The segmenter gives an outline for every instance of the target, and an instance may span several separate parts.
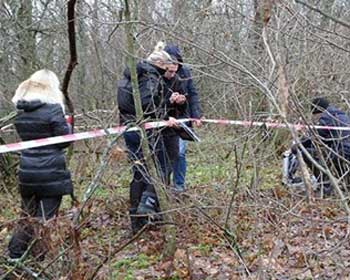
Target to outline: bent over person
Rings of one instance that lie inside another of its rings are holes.
[[[325,126],[325,128],[316,129],[314,134],[309,137],[305,137],[301,140],[301,144],[308,152],[312,156],[313,160],[310,159],[302,149],[300,149],[305,162],[312,171],[317,181],[317,183],[323,187],[323,191],[325,195],[330,195],[333,190],[327,174],[324,174],[317,166],[315,162],[322,166],[324,168],[329,168],[337,178],[341,178],[345,185],[349,184],[350,170],[349,162],[350,158],[350,131],[346,130],[336,129],[336,127],[350,127],[350,120],[349,116],[337,108],[329,104],[328,100],[322,97],[313,99],[311,106],[311,110],[315,123],[321,126]],[[297,151],[297,146],[293,146],[292,151],[295,155]],[[326,127],[335,127],[329,129]]]
[[[183,100],[175,94],[168,94],[169,89],[165,83],[164,76],[167,71],[174,63],[172,59],[168,53],[164,51],[164,43],[159,42],[152,53],[148,56],[146,60],[140,61],[137,65],[137,69],[138,84],[143,112],[143,118],[150,120],[169,120],[170,126],[175,125],[174,118],[170,117],[168,113],[170,109],[178,103],[183,103]],[[135,235],[147,222],[148,216],[159,212],[159,204],[152,179],[149,174],[143,154],[141,143],[142,141],[140,133],[135,131],[130,131],[123,134],[129,154],[129,157],[133,164],[132,168],[133,176],[130,186],[130,214],[132,231]],[[172,163],[175,159],[177,153],[168,156],[164,141],[164,136],[161,129],[149,129],[146,133],[153,158],[156,164],[157,170],[164,184],[168,181],[169,172],[172,168]],[[120,121],[123,126],[137,122],[135,108],[131,80],[130,69],[124,70],[124,78],[118,82],[118,91],[117,96],[120,115]],[[172,150],[178,152],[178,145]]]
[[[22,201],[22,216],[26,218],[21,221],[14,233],[9,244],[9,255],[11,259],[21,258],[35,237],[35,231],[29,217],[33,217],[42,222],[51,219],[57,214],[63,195],[72,194],[73,189],[70,172],[66,168],[64,150],[70,143],[61,143],[23,150],[21,153],[18,175],[19,181],[19,189]],[[20,84],[12,100],[15,105],[18,112],[15,122],[16,130],[22,141],[26,141],[31,140],[68,134],[70,133],[70,128],[65,119],[64,112],[64,97],[59,88],[59,81],[57,77],[53,72],[44,69],[36,72],[27,80]],[[43,251],[39,252],[39,256],[43,257],[45,252],[43,247]]]

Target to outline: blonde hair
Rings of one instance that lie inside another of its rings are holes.
[[[19,100],[29,101],[38,100],[42,101],[43,103],[56,104],[60,104],[65,113],[64,96],[60,89],[60,83],[55,73],[47,69],[43,69],[36,72],[30,76],[30,78],[21,83],[18,87],[13,98],[12,97],[12,102],[16,105]]]
[[[152,53],[148,56],[146,60],[151,63],[154,64],[154,63],[158,63],[173,64],[174,62],[169,54],[165,51],[164,52],[165,44],[165,43],[161,41],[159,41],[155,47]]]

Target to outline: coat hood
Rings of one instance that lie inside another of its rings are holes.
[[[17,102],[16,107],[18,110],[22,110],[26,112],[30,112],[34,111],[43,106],[46,104],[39,100],[28,101],[24,100],[20,100],[18,101]]]

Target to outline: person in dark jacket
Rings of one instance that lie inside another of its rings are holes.
[[[34,229],[28,217],[33,217],[40,221],[44,222],[52,218],[57,214],[63,195],[68,195],[73,193],[73,189],[70,172],[66,169],[64,150],[70,143],[61,143],[23,150],[21,153],[18,175],[19,181],[19,190],[22,201],[22,216],[28,219],[23,219],[11,239],[9,245],[9,257],[13,259],[20,258],[27,249],[34,237]],[[51,71],[44,69],[36,72],[27,80],[20,84],[12,100],[15,105],[18,112],[15,122],[16,130],[22,141],[25,141],[49,137],[70,134],[70,127],[65,118],[64,113],[64,97],[59,88],[59,81],[56,75]],[[41,251],[43,256],[45,251]]]
[[[347,182],[349,177],[348,173],[350,169],[347,161],[350,161],[350,131],[346,130],[328,129],[316,129],[314,137],[304,137],[301,142],[301,143],[312,156],[314,160],[324,167],[335,171],[338,178],[345,176],[344,181]],[[321,126],[336,127],[350,127],[350,117],[342,111],[329,104],[328,100],[322,97],[313,99],[311,106],[311,111],[313,115],[313,119]],[[312,161],[307,157],[305,153],[301,150],[303,158],[308,166],[312,171],[318,182],[322,183],[324,194],[329,195],[332,191],[332,187],[328,179],[327,175],[322,173]],[[294,154],[297,152],[297,146],[295,146],[291,149]]]
[[[184,91],[187,96],[187,102],[188,104],[186,113],[181,117],[188,118],[192,118],[197,119],[193,122],[196,126],[200,126],[201,124],[202,113],[198,94],[193,82],[192,76],[191,72],[189,68],[183,64],[183,59],[180,50],[178,46],[172,44],[168,44],[164,50],[172,56],[174,56],[179,63],[177,74],[182,82]],[[187,167],[186,156],[186,150],[187,142],[179,137],[179,154],[177,159],[174,164],[174,184],[175,190],[180,191],[184,191],[185,187],[185,180]]]
[[[187,110],[187,100],[184,89],[184,83],[177,74],[179,65],[176,61],[174,64],[170,65],[164,75],[163,75],[165,87],[166,97],[165,97],[168,102],[166,110],[169,117],[177,119],[180,118],[185,118]],[[165,179],[166,185],[170,186],[171,180],[171,174],[173,171],[173,165],[177,162],[179,154],[179,129],[180,129],[177,125],[174,127],[167,127],[161,130],[163,141],[165,147],[167,159],[164,159],[166,168],[165,171]],[[173,58],[175,62],[177,58]]]
[[[175,126],[174,118],[168,115],[169,108],[184,101],[178,95],[174,93],[169,94],[168,88],[164,80],[164,75],[168,69],[174,62],[169,54],[164,51],[164,43],[160,42],[146,60],[140,61],[137,65],[137,69],[138,84],[143,112],[143,118],[150,120],[169,120],[170,126]],[[149,175],[141,147],[141,138],[139,132],[128,132],[123,135],[129,153],[129,157],[133,163],[132,171],[133,173],[133,178],[130,184],[130,207],[129,211],[131,220],[132,232],[135,234],[146,223],[147,219],[139,215],[152,215],[160,210],[156,193],[154,187],[153,180]],[[130,72],[127,68],[124,72],[124,78],[118,82],[117,97],[121,124],[126,125],[137,122],[131,80]],[[147,130],[147,136],[151,151],[153,156],[159,173],[164,183],[166,183],[169,166],[168,155],[166,151],[164,140],[164,131],[157,129]]]

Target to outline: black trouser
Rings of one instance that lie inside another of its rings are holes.
[[[175,134],[164,134],[163,137],[163,142],[165,150],[166,151],[163,156],[165,157],[164,169],[163,173],[165,174],[164,181],[166,185],[170,185],[171,181],[171,175],[173,172],[174,165],[178,158],[179,154],[179,137]]]
[[[339,156],[332,151],[322,149],[322,151],[317,150],[314,146],[306,148],[315,161],[325,168],[329,168],[331,171],[335,172],[337,178],[344,176],[343,181],[345,185],[348,185],[350,176],[349,171],[349,165],[345,160],[350,157]],[[319,169],[305,154],[301,149],[301,152],[304,160],[307,165],[312,171],[313,175],[317,178],[318,181],[323,182],[329,180],[328,176]]]
[[[137,208],[143,192],[146,191],[153,193],[155,192],[148,170],[146,166],[141,147],[141,139],[138,132],[128,132],[124,134],[125,143],[128,149],[129,157],[132,162],[132,166],[133,178],[130,184],[130,200],[131,208]],[[169,136],[165,134],[164,135],[158,131],[148,131],[147,135],[151,152],[157,168],[157,170],[164,184],[170,184],[170,175],[172,171],[172,163],[176,160],[178,153],[178,140],[177,136]]]
[[[22,210],[21,219],[10,241],[9,246],[10,258],[20,258],[26,251],[31,242],[32,242],[35,235],[35,229],[33,225],[33,221],[30,221],[30,217],[38,218],[36,219],[41,220],[47,220],[53,217],[57,214],[60,204],[61,204],[62,196],[50,197],[37,197],[39,196],[23,197],[22,195]],[[44,254],[46,252],[38,252]]]

